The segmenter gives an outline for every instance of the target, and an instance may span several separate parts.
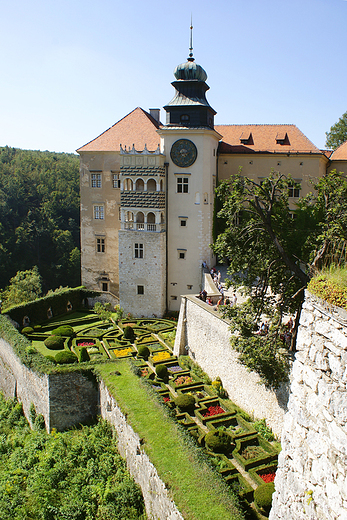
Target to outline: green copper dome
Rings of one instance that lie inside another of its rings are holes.
[[[196,64],[193,58],[188,58],[188,61],[177,66],[174,71],[174,75],[177,80],[194,80],[203,81],[203,82],[207,80],[207,75],[204,69],[200,65]]]

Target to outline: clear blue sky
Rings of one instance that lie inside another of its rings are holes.
[[[207,71],[210,90],[207,94],[209,102],[217,112],[216,124],[295,123],[316,146],[325,147],[325,134],[347,109],[347,57],[346,46],[347,0],[174,0],[92,0],[13,0],[1,2],[0,21],[1,72],[0,79],[0,145],[31,149],[72,152],[101,133],[139,105],[142,109],[161,108],[173,97],[173,69],[188,57],[190,17],[193,13],[193,44],[195,60]],[[165,123],[165,113],[162,108],[161,119]]]

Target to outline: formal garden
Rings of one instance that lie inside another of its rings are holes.
[[[101,377],[117,401],[122,401],[122,388],[136,384],[132,378],[139,379],[145,400],[144,408],[153,397],[160,406],[161,417],[158,421],[157,428],[162,428],[163,415],[177,426],[184,445],[188,442],[190,455],[195,452],[198,460],[208,466],[208,475],[217,474],[224,491],[238,497],[240,514],[229,518],[266,518],[269,513],[280,446],[263,420],[255,421],[228,399],[222,383],[218,378],[213,382],[188,356],[175,357],[173,351],[176,329],[175,319],[135,319],[130,316],[122,320],[117,313],[101,313],[85,310],[50,319],[37,324],[24,326],[21,331],[31,343],[30,350],[38,352],[48,360],[52,370],[62,370],[88,366]],[[127,410],[138,405],[129,398],[132,393],[129,387],[123,405]],[[134,414],[134,431],[142,430]],[[182,467],[176,477],[178,481],[184,472]],[[127,382],[119,376],[128,373]],[[174,478],[169,485],[175,487]],[[180,501],[175,498],[176,503],[180,507]],[[211,488],[207,493],[211,498]],[[226,514],[219,510],[218,515]],[[205,518],[199,513],[198,518]]]

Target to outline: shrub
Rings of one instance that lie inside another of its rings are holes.
[[[266,483],[259,486],[254,492],[254,500],[258,508],[262,510],[267,514],[270,512],[272,501],[272,495],[275,491],[274,482]]]
[[[156,373],[159,378],[165,381],[166,380],[168,380],[168,369],[166,365],[158,365],[156,368]]]
[[[65,364],[74,363],[78,361],[78,359],[76,355],[73,352],[65,350],[64,351],[58,352],[56,356],[55,357],[56,362],[60,364]]]
[[[63,337],[59,336],[52,336],[54,335],[50,336],[44,340],[44,344],[48,349],[55,350],[60,350],[64,348],[64,344],[65,340]]]
[[[42,414],[38,414],[35,419],[34,424],[34,430],[37,431],[44,430],[46,426],[45,425],[45,420],[43,415]]]
[[[124,339],[128,339],[131,343],[133,343],[135,339],[135,334],[133,329],[131,326],[127,325],[124,329],[124,333],[123,335]]]
[[[90,360],[90,357],[86,347],[82,347],[80,350],[79,355],[79,362],[86,362]]]
[[[147,346],[143,345],[142,345],[138,347],[138,355],[146,360],[147,360],[150,354],[149,348]]]
[[[215,430],[208,433],[205,437],[205,443],[209,449],[216,453],[226,453],[230,452],[234,445],[232,443],[232,439],[228,433],[224,431],[219,430]]]
[[[23,333],[21,334],[29,334],[35,331],[34,330],[32,327],[28,326],[26,327],[24,327],[21,332]]]
[[[52,335],[59,336],[70,337],[74,337],[75,334],[73,329],[74,328],[69,325],[63,325],[57,328],[52,331]]]
[[[195,399],[193,395],[182,394],[177,397],[174,400],[175,405],[183,412],[188,412],[193,410],[195,406]]]

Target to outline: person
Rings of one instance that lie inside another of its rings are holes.
[[[219,270],[217,276],[218,284],[220,284],[221,280],[221,274]]]
[[[213,304],[213,303],[210,297],[207,297],[206,302],[207,304],[212,306]]]
[[[207,295],[207,291],[204,289],[202,292],[202,301],[206,302]]]
[[[293,326],[293,320],[291,316],[287,324],[286,325],[287,330],[290,331],[292,330]]]
[[[236,306],[237,301],[237,297],[235,293],[233,293],[233,295],[231,299],[231,306]]]
[[[206,262],[205,259],[202,263],[202,266],[204,269],[208,269],[208,267]]]
[[[223,294],[219,299],[217,303],[217,306],[216,310],[219,310],[220,306],[223,306],[224,304],[224,299]]]

